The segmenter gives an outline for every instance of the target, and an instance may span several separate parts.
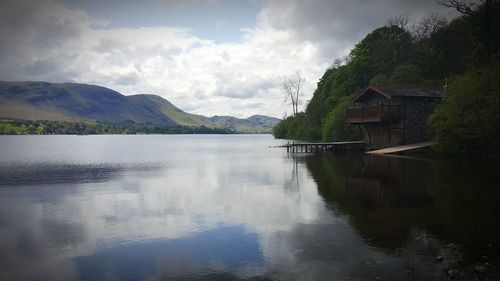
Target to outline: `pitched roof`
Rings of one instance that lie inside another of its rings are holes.
[[[354,103],[355,102],[367,95],[371,93],[376,93],[386,97],[390,99],[394,96],[407,97],[425,97],[442,98],[445,94],[445,89],[426,87],[416,86],[394,85],[386,85],[384,86],[370,86],[366,88],[363,92],[354,99]]]

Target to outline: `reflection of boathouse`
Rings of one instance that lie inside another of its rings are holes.
[[[366,159],[364,170],[361,174],[348,175],[345,180],[345,190],[344,197],[349,206],[351,219],[353,225],[365,239],[370,240],[369,244],[386,249],[397,249],[403,247],[409,240],[412,234],[412,230],[415,225],[427,224],[432,218],[432,208],[433,200],[425,186],[426,178],[417,174],[425,171],[426,163],[420,162],[410,162],[403,159],[389,157],[371,156]]]
[[[442,99],[444,92],[442,89],[427,88],[421,87],[397,86],[370,86],[354,99],[354,106],[347,109],[346,114],[346,123],[353,124],[362,125],[365,140],[372,149],[387,147],[419,142],[428,140],[427,129],[426,123],[436,104]]]
[[[423,186],[422,180],[407,182],[406,179],[410,173],[415,173],[411,168],[407,168],[400,159],[390,158],[386,157],[372,156],[368,158],[363,175],[353,176],[346,177],[346,195],[359,202],[366,210],[384,209],[399,208],[404,207],[405,209],[426,206],[432,202]]]

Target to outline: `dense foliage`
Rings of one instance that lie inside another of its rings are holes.
[[[463,75],[455,77],[450,83],[449,94],[430,118],[429,122],[437,142],[436,149],[440,152],[449,155],[464,155],[482,157],[494,157],[500,159],[500,65],[497,63],[472,69]]]
[[[304,115],[299,115],[285,119],[274,131],[275,138],[293,138],[309,140],[352,140],[361,138],[359,129],[344,125],[344,113],[353,96],[360,93],[367,85],[375,83],[407,82],[420,83],[425,79],[431,80],[432,75],[427,75],[420,65],[419,55],[417,55],[420,51],[410,32],[401,27],[393,25],[379,28],[369,34],[355,46],[348,57],[342,61],[338,60],[332,67],[328,69],[318,83],[312,99],[307,106]],[[298,132],[289,132],[283,128],[295,129],[300,128],[305,130]],[[407,77],[411,77],[412,81],[407,81]]]
[[[281,138],[333,141],[361,139],[360,131],[344,122],[346,107],[350,105],[352,98],[369,85],[386,84],[402,84],[411,85],[442,86],[446,78],[451,78],[448,96],[443,104],[432,117],[432,131],[436,136],[438,151],[445,152],[455,151],[459,154],[467,154],[477,150],[482,154],[500,151],[500,137],[495,131],[499,131],[498,83],[494,83],[500,79],[500,70],[498,66],[500,45],[500,4],[498,0],[484,0],[481,5],[473,6],[459,17],[448,23],[444,18],[434,14],[411,26],[400,22],[391,24],[374,30],[358,43],[346,58],[337,60],[324,74],[318,83],[313,96],[303,113],[285,119],[274,128],[274,137]]]
[[[122,123],[94,122],[76,122],[40,120],[36,121],[24,120],[0,120],[0,134],[75,134],[79,135],[96,134],[232,134],[236,132],[223,128],[210,128],[203,126],[194,127],[184,126],[168,126],[152,124]]]

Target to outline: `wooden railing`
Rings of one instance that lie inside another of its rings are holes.
[[[363,106],[355,107],[351,107],[347,108],[346,113],[346,123],[354,124],[365,123],[385,122],[392,121],[397,121],[399,118],[399,105],[386,105],[380,104],[378,105]]]

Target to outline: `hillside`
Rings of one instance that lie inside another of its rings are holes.
[[[245,119],[249,121],[252,123],[256,126],[259,126],[265,128],[271,129],[282,120],[274,117],[265,116],[261,115],[254,115]]]
[[[179,126],[218,128],[222,128],[242,133],[271,132],[273,121],[263,121],[275,119],[263,116],[259,119],[261,123],[255,118],[250,121],[233,117],[215,118],[210,118],[185,112],[175,106],[167,100],[159,96],[153,95],[138,95],[126,96],[108,88],[92,85],[72,83],[22,82],[0,82],[0,118],[4,119],[27,120],[46,120],[76,122],[77,121],[119,123],[154,124],[170,127]]]
[[[250,121],[246,119],[240,119],[230,116],[215,116],[208,118],[216,127],[225,128],[238,132],[256,133],[260,133],[271,132],[270,128],[266,128],[259,125],[257,125]]]
[[[161,113],[161,114],[166,116],[177,124],[185,126],[199,126],[214,127],[214,124],[210,122],[203,116],[192,114],[187,113],[176,107],[171,103],[167,100],[159,96],[153,95],[134,95],[126,97],[137,107],[147,108],[155,112]]]

